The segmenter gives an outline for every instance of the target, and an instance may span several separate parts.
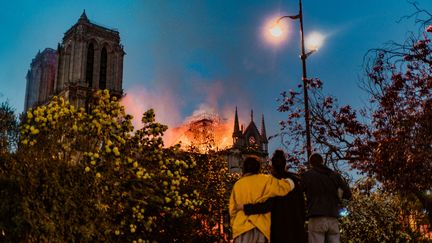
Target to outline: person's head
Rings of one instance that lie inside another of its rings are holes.
[[[260,163],[256,157],[254,157],[250,156],[245,159],[243,163],[243,174],[249,173],[252,174],[258,174],[260,170]]]
[[[285,171],[286,165],[286,159],[285,154],[283,150],[278,149],[278,150],[275,151],[271,159],[273,171],[279,174],[283,173]]]
[[[309,164],[313,167],[318,167],[323,165],[323,157],[318,153],[313,153],[309,158]]]

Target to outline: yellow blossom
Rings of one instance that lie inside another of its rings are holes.
[[[113,150],[114,155],[116,156],[120,156],[120,153],[117,147],[114,147]]]

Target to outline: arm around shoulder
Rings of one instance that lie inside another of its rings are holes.
[[[265,202],[252,204],[247,204],[243,205],[243,209],[245,214],[247,215],[256,214],[262,214],[270,212],[273,205],[274,198],[273,197],[268,199]]]
[[[277,179],[273,177],[271,177],[271,180],[269,184],[270,192],[272,195],[269,197],[278,196],[284,196],[294,189],[295,185],[293,181],[292,180],[288,178],[284,179]]]

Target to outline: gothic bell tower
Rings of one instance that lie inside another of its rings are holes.
[[[55,93],[64,98],[77,107],[84,107],[94,91],[101,89],[108,89],[110,93],[116,96],[121,97],[123,93],[122,87],[123,65],[123,58],[125,54],[123,47],[120,43],[120,36],[118,31],[101,26],[90,22],[84,11],[78,21],[65,33],[61,44],[59,44],[57,49],[58,55],[58,66],[55,85]]]
[[[257,127],[254,121],[253,110],[251,110],[250,121],[248,126],[243,130],[243,125],[239,126],[238,112],[236,107],[235,113],[233,133],[232,135],[233,139],[233,144],[232,148],[228,149],[226,154],[228,162],[230,172],[241,172],[242,165],[242,161],[248,156],[252,155],[256,156],[260,158],[262,162],[267,161],[268,157],[268,142],[265,125],[264,119],[264,115],[262,115],[261,120],[261,132]]]

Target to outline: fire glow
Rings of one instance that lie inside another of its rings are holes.
[[[178,127],[169,130],[164,140],[168,146],[180,143],[182,148],[185,149],[192,147],[197,148],[201,152],[205,152],[209,150],[222,150],[232,146],[232,120],[223,119],[218,115],[214,113],[210,113],[202,112],[187,119],[185,123]]]
[[[181,123],[180,120],[180,113],[176,103],[168,91],[163,95],[158,92],[147,90],[141,87],[135,87],[128,91],[126,96],[122,98],[121,102],[125,109],[127,114],[133,115],[133,124],[136,130],[142,128],[141,120],[142,114],[150,108],[154,108],[156,115],[156,121],[169,126],[163,137],[165,148],[180,143],[183,149],[187,149],[191,147],[195,147],[201,152],[205,152],[209,150],[222,150],[232,146],[232,137],[234,120],[231,106],[228,106],[219,113],[215,109],[217,106],[213,100],[218,100],[214,98],[206,102],[207,105],[202,104],[191,116],[187,118]],[[223,114],[223,117],[231,117],[228,119],[222,118],[217,114]],[[214,94],[218,92],[210,92]]]

